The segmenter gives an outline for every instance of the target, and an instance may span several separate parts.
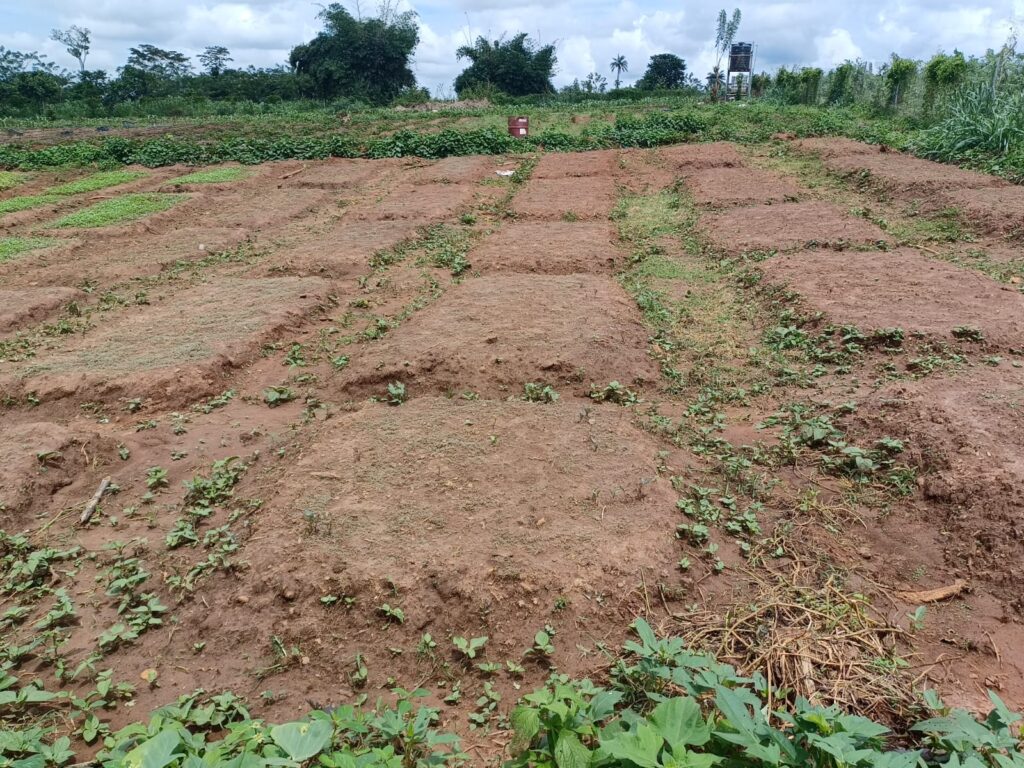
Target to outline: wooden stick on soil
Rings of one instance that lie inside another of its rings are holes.
[[[84,525],[88,523],[95,511],[102,497],[113,480],[110,476],[106,476],[102,480],[96,492],[87,504],[80,518],[80,524]]]

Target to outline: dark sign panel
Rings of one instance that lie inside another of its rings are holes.
[[[750,73],[752,64],[752,44],[748,43],[736,43],[731,46],[729,65],[729,71],[736,73]]]

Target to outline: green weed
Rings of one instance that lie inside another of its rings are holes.
[[[52,247],[61,241],[52,238],[36,237],[4,237],[0,239],[0,263],[10,260],[24,253],[45,248]]]
[[[173,185],[198,184],[226,183],[241,180],[251,175],[251,170],[239,167],[225,167],[191,173],[169,180],[166,184]]]
[[[50,225],[51,228],[97,228],[135,220],[156,213],[168,210],[183,199],[182,195],[150,193],[135,193],[104,201],[59,219]]]
[[[95,191],[122,184],[145,177],[147,174],[143,172],[127,171],[121,170],[96,173],[68,183],[49,188],[43,193],[50,195],[68,196]]]

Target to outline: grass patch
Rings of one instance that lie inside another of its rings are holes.
[[[192,173],[169,180],[167,184],[203,184],[232,182],[246,178],[251,174],[248,169],[237,167],[226,167]]]
[[[120,197],[104,201],[64,217],[49,225],[52,228],[96,228],[134,220],[169,209],[181,200],[183,196],[172,194],[141,193],[124,195]]]
[[[24,175],[22,174],[8,171],[0,171],[0,191],[10,189],[21,184],[24,180]]]
[[[146,173],[135,171],[110,171],[93,174],[74,181],[53,187],[47,190],[45,194],[52,195],[67,196],[94,191],[126,183],[144,177]]]
[[[0,263],[5,262],[23,253],[43,248],[49,247],[55,244],[57,240],[50,238],[39,238],[7,237],[5,238],[0,238]]]
[[[27,210],[55,202],[61,199],[60,196],[49,194],[22,196],[0,200],[0,215],[2,215]]]

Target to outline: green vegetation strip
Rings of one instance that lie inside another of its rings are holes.
[[[144,172],[122,170],[96,173],[71,182],[50,188],[38,195],[23,196],[0,200],[0,215],[27,210],[56,202],[65,197],[95,191],[129,182],[145,176]]]
[[[645,620],[633,623],[634,638],[615,661],[604,685],[553,673],[547,686],[524,697],[511,714],[510,768],[569,766],[576,768],[707,768],[718,765],[734,768],[800,767],[835,768],[932,768],[955,765],[982,768],[1020,768],[1024,763],[1019,742],[1020,718],[992,693],[990,714],[980,721],[965,711],[948,708],[932,690],[921,703],[920,720],[897,739],[885,725],[802,699],[782,708],[759,673],[749,677],[710,656],[690,652],[680,637],[659,638]],[[241,699],[229,693],[211,697],[198,691],[154,712],[148,722],[134,723],[105,736],[95,762],[105,766],[306,766],[388,768],[471,765],[479,757],[462,751],[458,737],[437,729],[442,711],[414,703],[429,692],[397,690],[397,705],[368,708],[348,705],[310,712],[303,720],[276,725],[252,718]],[[56,768],[72,763],[76,756],[67,737],[54,738],[52,728],[36,725],[0,731],[0,756],[10,765]],[[58,706],[63,698],[3,672],[0,677],[10,712]],[[112,685],[109,675],[89,698],[96,712],[135,692],[127,684]],[[92,741],[105,730],[102,724],[88,731]]]
[[[95,228],[135,220],[170,208],[182,199],[182,195],[147,193],[127,195],[104,201],[64,217],[49,225],[52,228]]]
[[[246,169],[237,167],[226,167],[196,172],[172,179],[167,184],[194,184],[225,183],[244,179],[250,175],[250,171]]]
[[[45,194],[40,195],[22,196],[0,200],[0,215],[23,211],[53,203],[61,199],[59,195]]]
[[[48,238],[38,238],[7,237],[5,238],[0,238],[0,264],[13,258],[27,252],[52,246],[58,242],[56,239]]]
[[[0,191],[10,189],[22,183],[24,179],[23,175],[18,173],[7,171],[0,171]]]
[[[90,192],[126,183],[144,177],[146,173],[135,171],[110,171],[93,174],[69,183],[57,186],[46,190],[46,194],[66,196]]]

